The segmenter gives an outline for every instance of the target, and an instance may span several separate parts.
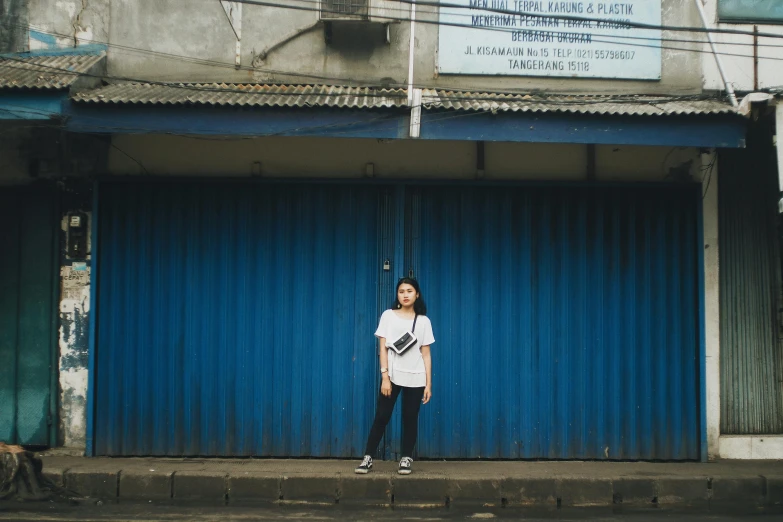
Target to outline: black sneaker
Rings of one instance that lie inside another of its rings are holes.
[[[409,457],[403,457],[400,461],[399,465],[398,474],[405,475],[411,474],[412,470],[412,465],[413,459]]]
[[[369,455],[365,455],[362,462],[355,470],[355,474],[366,474],[370,472],[373,466],[373,458]]]

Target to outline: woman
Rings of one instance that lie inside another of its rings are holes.
[[[391,416],[398,394],[403,393],[402,413],[403,423],[402,456],[397,473],[406,475],[412,472],[412,455],[417,438],[418,424],[418,415],[421,404],[427,404],[431,398],[431,358],[430,345],[435,341],[430,320],[426,316],[426,308],[417,280],[410,278],[402,278],[397,285],[395,301],[390,309],[383,313],[375,335],[379,340],[380,369],[382,380],[375,417],[367,442],[364,459],[354,471],[359,474],[367,474],[373,467],[372,455],[376,450]],[[391,343],[411,330],[417,340],[415,344],[400,354],[386,346],[387,339]]]

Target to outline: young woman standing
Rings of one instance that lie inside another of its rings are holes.
[[[354,471],[360,474],[367,474],[373,467],[372,455],[376,450],[392,414],[398,395],[403,394],[402,411],[403,430],[402,441],[402,457],[399,464],[398,474],[410,474],[412,470],[412,455],[417,438],[418,426],[418,415],[421,404],[427,404],[431,398],[431,358],[430,345],[435,341],[430,320],[426,315],[426,308],[417,280],[403,277],[397,284],[395,301],[390,309],[383,313],[375,335],[379,340],[379,352],[382,380],[374,421],[368,438],[363,461]],[[391,343],[407,332],[412,332],[417,340],[415,344],[400,354],[386,346],[387,340]]]

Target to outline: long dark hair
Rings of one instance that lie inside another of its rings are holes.
[[[401,285],[408,284],[412,286],[418,295],[418,296],[413,306],[415,313],[419,315],[426,315],[427,308],[420,290],[419,284],[416,279],[408,277],[403,277],[398,282],[395,289],[395,298],[391,308],[396,309],[401,308],[401,304],[398,299],[398,291]]]

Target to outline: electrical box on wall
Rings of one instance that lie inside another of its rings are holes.
[[[67,257],[73,259],[86,259],[87,255],[88,223],[88,218],[86,214],[82,212],[72,212],[67,215],[66,253]]]

